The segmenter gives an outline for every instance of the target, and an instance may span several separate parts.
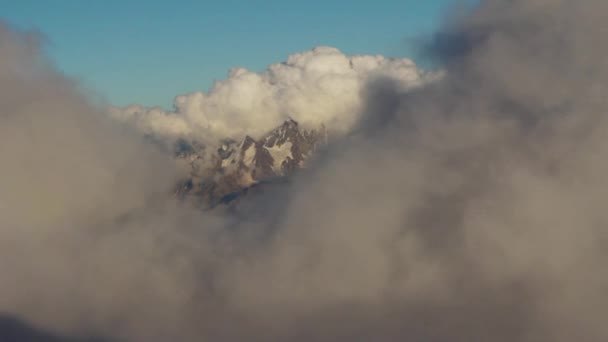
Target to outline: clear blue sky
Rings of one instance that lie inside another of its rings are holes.
[[[412,56],[414,51],[405,42],[409,39],[432,32],[453,0],[308,0],[304,1],[274,0],[167,0],[163,1],[143,0],[0,0],[0,18],[20,28],[34,28],[43,32],[50,40],[48,50],[55,63],[66,73],[77,78],[113,104],[122,105],[133,103],[171,107],[174,95],[200,90],[207,90],[215,79],[224,79],[229,68],[239,66],[261,71],[269,64],[284,60],[289,54],[321,45],[335,46],[348,54],[381,54],[391,56]]]

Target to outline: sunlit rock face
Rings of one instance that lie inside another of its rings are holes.
[[[236,141],[232,139],[225,139],[216,146],[203,145],[196,142],[178,141],[175,148],[175,156],[181,163],[186,163],[189,170],[189,176],[180,182],[176,191],[178,197],[205,207],[213,206],[230,201],[235,195],[256,184],[286,176],[303,167],[318,147],[326,143],[327,139],[327,133],[323,124],[315,129],[306,129],[300,126],[295,120],[290,119],[257,140],[248,135],[241,141]]]

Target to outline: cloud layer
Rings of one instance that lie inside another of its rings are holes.
[[[0,309],[45,329],[70,335],[91,334],[130,341],[337,341],[533,341],[538,342],[603,341],[608,338],[607,260],[608,144],[607,100],[608,66],[605,57],[604,13],[608,13],[608,3],[590,0],[488,0],[472,11],[447,23],[430,48],[447,65],[442,80],[404,93],[393,77],[377,77],[362,85],[361,114],[349,135],[330,144],[311,167],[284,184],[270,184],[263,191],[249,195],[235,211],[200,213],[180,206],[161,195],[171,183],[172,164],[125,129],[115,126],[77,94],[75,86],[42,63],[34,37],[0,29],[0,157],[3,162],[0,180]],[[333,65],[324,61],[319,69]]]
[[[411,60],[386,58],[378,55],[374,56],[366,55],[347,56],[334,47],[317,47],[311,50],[289,56],[285,62],[270,65],[267,70],[258,73],[242,68],[233,68],[225,80],[218,81],[208,93],[198,92],[175,97],[175,112],[166,112],[159,108],[146,108],[139,105],[110,109],[114,117],[134,123],[143,132],[165,138],[188,137],[203,141],[215,141],[226,138],[241,139],[247,134],[256,138],[268,132],[290,118],[305,126],[317,128],[323,123],[337,134],[348,132],[361,116],[362,99],[361,93],[366,82],[376,77],[392,77],[405,89],[421,84],[425,75]]]

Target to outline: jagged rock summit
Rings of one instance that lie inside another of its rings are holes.
[[[177,195],[183,199],[193,201],[203,206],[213,206],[223,201],[232,194],[240,192],[258,183],[286,176],[305,165],[316,149],[327,142],[327,132],[323,125],[316,129],[304,129],[296,121],[289,119],[259,139],[247,136],[242,140],[225,139],[216,146],[206,146],[196,142],[189,142],[181,140],[176,144],[175,157],[186,165],[189,170],[189,177],[178,184]]]

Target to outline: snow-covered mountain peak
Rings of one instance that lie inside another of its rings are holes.
[[[321,126],[317,129],[303,129],[295,120],[289,119],[257,140],[247,135],[240,143],[232,139],[225,139],[221,141],[214,148],[195,143],[179,142],[176,147],[175,158],[189,161],[189,177],[181,183],[178,192],[179,196],[194,198],[203,203],[212,205],[228,194],[240,191],[257,183],[289,175],[299,168],[304,167],[306,162],[319,146],[326,143],[327,135],[325,127]]]

